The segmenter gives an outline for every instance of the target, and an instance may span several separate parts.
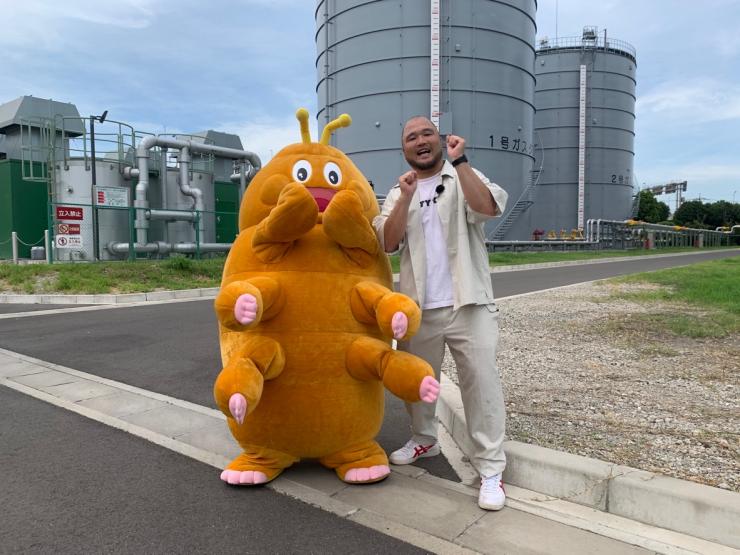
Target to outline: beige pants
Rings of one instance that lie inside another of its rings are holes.
[[[399,342],[399,348],[423,358],[433,367],[438,380],[446,343],[456,364],[467,427],[473,446],[473,453],[469,454],[473,465],[482,476],[489,476],[503,472],[506,462],[502,446],[505,434],[505,407],[501,383],[495,360],[498,340],[498,309],[495,304],[487,305],[466,305],[454,312],[452,307],[424,310],[420,330],[409,342]],[[436,403],[406,403],[411,419],[411,425],[414,441],[426,445],[437,441]]]

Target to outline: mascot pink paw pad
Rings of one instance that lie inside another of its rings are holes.
[[[393,317],[391,325],[393,333],[395,339],[399,339],[403,338],[406,334],[408,330],[408,317],[402,312],[396,312]]]
[[[239,393],[235,393],[230,397],[229,404],[229,409],[231,413],[234,418],[240,425],[243,423],[247,410],[247,402],[244,396]]]
[[[367,468],[354,468],[347,471],[344,478],[344,482],[355,483],[370,483],[379,481],[387,477],[390,473],[390,468],[386,465],[378,465]]]
[[[253,322],[256,318],[258,311],[258,303],[256,297],[250,294],[243,294],[237,299],[234,310],[234,315],[236,320],[243,325],[247,325]]]
[[[430,376],[428,376],[423,379],[419,390],[419,395],[422,402],[431,403],[437,400],[440,390],[440,384],[436,379]]]
[[[267,483],[267,477],[264,473],[257,471],[241,471],[226,469],[220,475],[221,480],[230,484],[231,485],[255,485]]]

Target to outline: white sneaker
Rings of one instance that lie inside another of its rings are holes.
[[[478,503],[481,508],[488,510],[499,510],[504,507],[506,498],[503,484],[501,481],[501,473],[493,476],[487,477],[481,476],[481,485],[479,495]]]
[[[440,447],[435,443],[428,445],[422,445],[410,439],[405,445],[391,454],[389,459],[392,464],[399,465],[405,465],[413,463],[418,459],[430,457],[440,454]]]

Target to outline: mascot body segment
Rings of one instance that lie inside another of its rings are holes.
[[[415,333],[420,323],[420,308],[407,297],[391,291],[392,277],[388,261],[370,223],[378,211],[377,201],[366,179],[344,153],[326,144],[332,129],[350,124],[346,114],[328,125],[319,144],[310,142],[307,111],[298,110],[303,142],[285,147],[256,176],[245,193],[240,210],[240,232],[227,259],[215,308],[218,317],[223,368],[214,385],[214,397],[243,453],[222,472],[222,479],[232,484],[253,485],[273,480],[281,471],[302,458],[313,458],[336,471],[341,480],[356,483],[380,481],[389,474],[387,455],[374,439],[383,423],[384,387],[408,402],[435,400],[440,390],[430,366],[419,358],[390,348],[390,338],[406,339]]]

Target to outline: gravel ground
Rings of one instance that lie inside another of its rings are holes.
[[[498,357],[507,407],[507,437],[512,439],[739,492],[740,488],[740,336],[736,334],[721,339],[680,337],[668,331],[657,331],[644,316],[693,313],[708,316],[694,307],[663,303],[639,303],[613,297],[615,292],[655,286],[598,283],[581,285],[499,301],[501,334]],[[448,352],[442,369],[453,381],[457,381],[455,366]]]

